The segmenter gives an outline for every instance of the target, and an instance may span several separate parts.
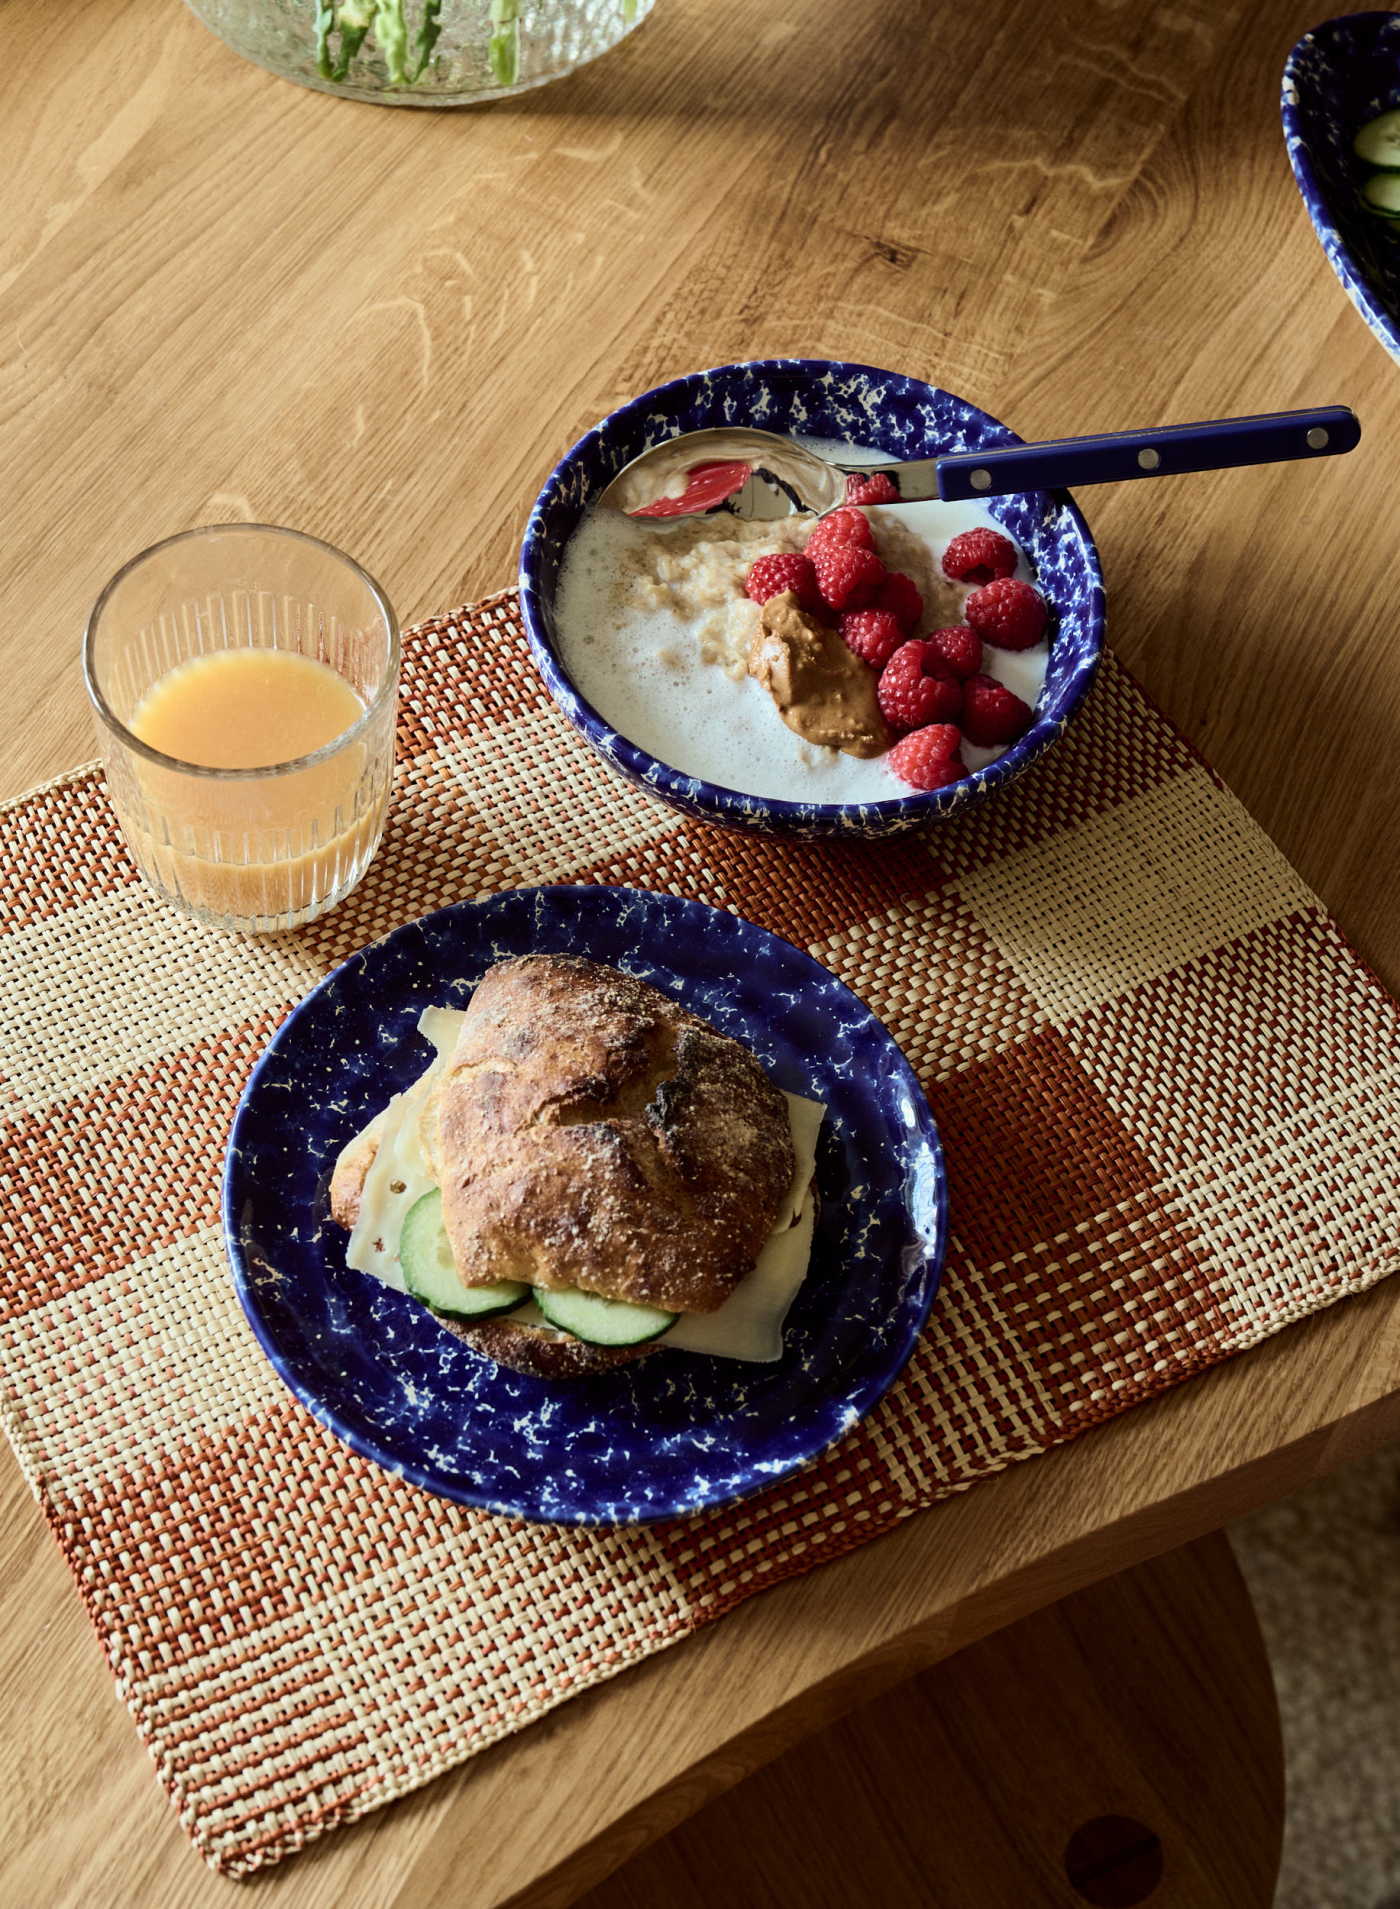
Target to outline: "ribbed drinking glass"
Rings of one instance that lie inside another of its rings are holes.
[[[290,929],[326,913],[358,883],[378,848],[392,785],[400,630],[382,588],[350,558],[315,538],[273,526],[234,524],[198,529],[166,540],[133,559],[109,583],[91,612],[85,636],[84,665],[110,796],[132,855],[143,876],[165,899],[209,926],[254,933]],[[309,736],[316,742],[280,761],[284,737]],[[172,734],[189,739],[175,754],[157,745]]]

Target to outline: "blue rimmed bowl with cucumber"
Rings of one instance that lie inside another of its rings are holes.
[[[1370,329],[1394,359],[1400,362],[1400,13],[1372,11],[1341,16],[1312,29],[1291,50],[1282,80],[1282,121],[1289,160],[1315,232],[1336,275]]]

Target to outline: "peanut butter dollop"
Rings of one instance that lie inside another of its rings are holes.
[[[749,652],[748,673],[768,691],[784,723],[807,742],[832,747],[862,759],[877,757],[890,748],[897,737],[878,709],[875,672],[845,644],[840,635],[801,610],[794,592],[785,592],[768,600]]]

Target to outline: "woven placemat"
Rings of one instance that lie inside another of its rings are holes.
[[[1391,1271],[1397,1263],[1397,1011],[1286,861],[1111,657],[1068,738],[1004,794],[923,835],[879,845],[794,845],[694,827],[627,787],[588,751],[541,690],[509,594],[422,626],[405,639],[399,779],[384,845],[362,886],[332,915],[297,934],[263,940],[212,936],[160,905],[133,875],[95,769],[38,789],[0,814],[0,985],[5,999],[1,1371],[7,1432],[82,1591],[120,1689],[189,1834],[213,1867],[240,1876],[416,1786],[771,1584],[863,1542],[919,1508],[1112,1415]],[[923,1080],[944,1136],[953,1192],[953,1235],[944,1284],[926,1336],[888,1401],[829,1454],[759,1499],[661,1528],[596,1531],[515,1524],[423,1494],[351,1454],[293,1400],[264,1360],[233,1299],[217,1217],[222,1149],[240,1088],[278,1019],[331,967],[365,942],[436,906],[520,885],[583,880],[675,891],[742,914],[808,949],[882,1016]]]

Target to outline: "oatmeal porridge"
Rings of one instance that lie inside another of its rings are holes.
[[[805,740],[787,726],[749,665],[765,611],[745,591],[749,572],[759,557],[803,551],[813,526],[811,517],[745,522],[723,512],[669,523],[609,511],[586,516],[570,541],[555,600],[560,658],[577,690],[615,731],[680,773],[758,797],[833,804],[890,800],[910,789],[881,755],[866,759]],[[914,635],[961,623],[970,588],[946,578],[940,564],[952,538],[972,529],[1001,527],[981,505],[932,501],[883,505],[866,512],[881,563],[913,580],[924,606]],[[1026,649],[986,648],[980,669],[1033,708],[1043,686],[1049,646],[1044,639]],[[965,740],[962,758],[971,771],[998,757],[1007,745],[979,747]],[[1018,551],[1014,576],[1030,584],[1034,572]]]

